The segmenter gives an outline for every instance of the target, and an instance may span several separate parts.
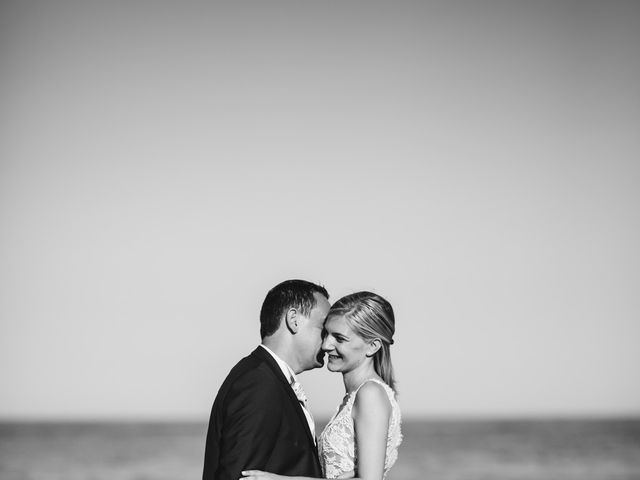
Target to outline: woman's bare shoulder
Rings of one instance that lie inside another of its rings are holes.
[[[388,413],[392,409],[386,389],[379,383],[374,381],[368,381],[361,386],[356,393],[356,397],[354,403],[354,409],[361,412],[370,412],[375,410],[378,413],[383,412]]]

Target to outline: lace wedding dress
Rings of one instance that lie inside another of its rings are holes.
[[[398,448],[402,440],[400,410],[393,390],[385,383],[377,379],[368,379],[353,392],[348,395],[342,407],[336,413],[321,433],[318,444],[320,461],[325,478],[348,478],[353,477],[357,468],[357,457],[352,410],[358,390],[367,382],[373,381],[383,386],[388,396],[391,407],[391,412],[387,437],[387,443],[384,470],[384,478],[397,459]]]

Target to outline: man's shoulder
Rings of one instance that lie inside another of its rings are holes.
[[[246,384],[253,384],[262,385],[275,383],[277,379],[272,369],[268,364],[267,356],[266,350],[263,355],[259,347],[247,356],[241,359],[230,371],[225,380],[221,389],[228,388],[237,383]]]
[[[250,405],[274,405],[283,399],[285,392],[282,379],[279,379],[272,366],[268,364],[268,359],[258,351],[255,351],[238,362],[230,371],[218,390],[214,404],[214,410],[220,411],[238,407],[238,404]]]

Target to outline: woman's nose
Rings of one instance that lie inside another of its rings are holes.
[[[323,341],[321,348],[325,351],[328,351],[333,349],[333,346],[330,337],[327,336]]]

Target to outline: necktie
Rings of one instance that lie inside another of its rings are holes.
[[[291,384],[291,386],[296,396],[301,404],[306,408],[308,408],[307,405],[307,398],[302,386],[298,381],[294,380],[293,380]]]
[[[301,384],[296,380],[292,378],[291,381],[292,381],[291,386],[298,400],[303,408],[304,413],[307,418],[309,426],[312,436],[315,441],[315,423],[312,415],[308,407],[308,403],[306,395],[303,389]]]

